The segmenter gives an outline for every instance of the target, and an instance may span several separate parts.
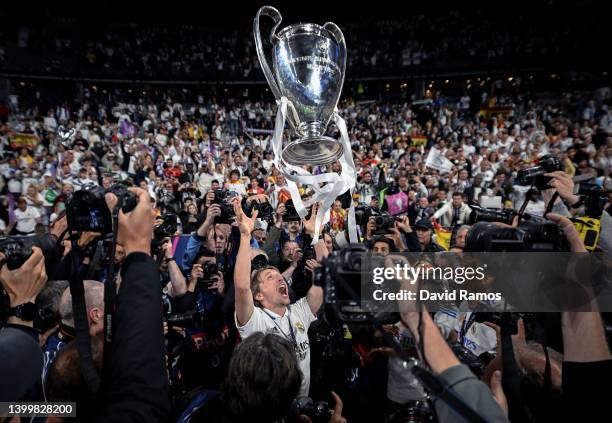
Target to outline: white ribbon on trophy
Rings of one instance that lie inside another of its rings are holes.
[[[352,198],[356,180],[356,171],[352,155],[352,151],[345,121],[339,114],[337,108],[334,112],[333,119],[340,132],[340,141],[343,147],[343,153],[339,160],[342,169],[340,174],[333,172],[314,175],[302,168],[288,164],[282,158],[283,135],[289,104],[288,99],[283,96],[278,102],[278,109],[272,141],[272,147],[274,155],[274,165],[285,177],[292,200],[296,210],[300,217],[304,219],[307,215],[307,207],[319,202],[323,203],[317,214],[315,224],[315,232],[313,236],[313,246],[319,239],[321,225],[329,221],[331,207],[336,198],[348,190],[350,194],[351,200],[348,217],[348,230],[350,243],[358,243],[354,206]],[[299,192],[298,184],[310,186],[315,194],[309,199],[303,202]],[[326,184],[321,187],[322,182]]]

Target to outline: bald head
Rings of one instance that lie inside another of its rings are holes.
[[[90,280],[84,280],[84,284],[86,311],[90,327],[90,332],[97,333],[100,328],[101,324],[103,329],[104,299],[104,284],[98,281]],[[72,296],[69,287],[62,294],[59,311],[62,323],[67,326],[74,327],[74,319],[72,307]]]

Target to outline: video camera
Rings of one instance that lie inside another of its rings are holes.
[[[324,303],[326,307],[326,314],[343,322],[354,323],[370,322],[376,320],[382,323],[396,323],[399,319],[399,313],[380,313],[375,310],[370,310],[367,304],[361,302],[361,285],[362,269],[365,270],[366,263],[361,262],[367,257],[369,257],[367,248],[362,244],[351,244],[339,251],[335,251],[324,260],[321,266],[316,268],[314,272],[314,284],[324,288]]]
[[[499,222],[511,225],[514,218],[517,214],[514,210],[506,209],[501,210],[495,209],[485,208],[473,203],[469,205],[472,211],[469,216],[467,224],[472,225],[479,222]]]
[[[105,194],[110,193],[114,194],[118,200],[117,206],[125,213],[132,211],[137,205],[137,197],[133,192],[129,191],[127,185],[118,183],[106,190],[94,185],[87,186],[73,194],[66,208],[68,226],[71,231],[93,232],[97,232],[103,235],[111,233],[113,229],[111,212],[108,207],[105,200]]]
[[[524,186],[528,186],[532,185],[541,190],[550,189],[549,183],[552,178],[544,176],[545,173],[550,173],[556,171],[564,170],[564,166],[560,159],[555,156],[549,155],[545,155],[540,158],[537,163],[539,165],[526,169],[520,170],[517,175],[517,179],[520,184]]]
[[[474,224],[468,233],[466,239],[466,252],[551,252],[570,251],[566,238],[557,224],[535,216],[523,215],[524,219],[517,228],[497,226],[490,222],[481,221]]]

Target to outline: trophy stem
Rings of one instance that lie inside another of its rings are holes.
[[[302,122],[295,131],[302,137],[305,138],[315,138],[320,136],[325,132],[325,128],[321,122],[312,121],[310,122]]]

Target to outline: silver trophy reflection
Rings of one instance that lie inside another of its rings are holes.
[[[324,135],[341,93],[345,74],[347,54],[344,37],[337,25],[328,22],[321,26],[316,24],[298,24],[289,26],[276,33],[282,17],[278,10],[270,6],[263,6],[258,12],[254,20],[254,36],[259,60],[268,84],[277,100],[284,96],[288,99],[288,121],[299,138],[290,142],[283,148],[282,157],[283,161],[291,165],[323,165],[335,162],[343,154],[343,147],[339,141]],[[269,66],[262,43],[260,29],[260,16],[268,16],[275,22],[270,35],[270,40],[273,46],[272,53],[273,72]]]

